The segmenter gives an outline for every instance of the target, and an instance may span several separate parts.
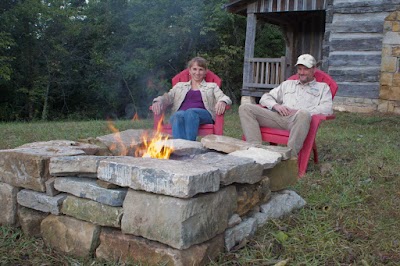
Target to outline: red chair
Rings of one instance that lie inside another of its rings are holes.
[[[316,143],[315,141],[319,125],[322,121],[335,119],[335,115],[321,115],[317,114],[312,116],[310,127],[308,134],[304,142],[303,146],[298,155],[298,173],[299,177],[303,177],[306,172],[311,153],[313,150],[314,157],[314,161],[317,165],[318,161],[318,155]],[[261,127],[260,130],[261,130],[262,140],[268,142],[272,144],[282,144],[287,145],[289,134],[289,130],[283,130],[272,128],[265,127]],[[326,73],[318,69],[316,69],[315,76],[316,80],[320,82],[324,82],[328,84],[331,90],[332,98],[333,99],[337,91],[338,87],[337,83]],[[298,79],[297,73],[287,79],[294,80]]]
[[[199,126],[198,133],[199,136],[205,136],[211,134],[219,135],[223,135],[224,121],[224,114],[220,115],[216,115],[215,119],[214,124],[203,124]],[[153,129],[157,130],[158,126],[160,126],[160,131],[168,134],[172,134],[172,129],[170,124],[164,123],[163,119],[164,114],[156,115],[153,112],[154,116]],[[185,69],[172,78],[172,86],[176,85],[179,82],[186,82],[190,80],[189,70]],[[205,79],[208,82],[215,82],[220,88],[221,86],[222,80],[214,73],[208,69],[207,71]],[[230,109],[230,105],[226,105],[226,110]]]

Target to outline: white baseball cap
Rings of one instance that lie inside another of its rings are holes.
[[[314,57],[312,55],[308,54],[303,54],[299,56],[297,62],[295,66],[299,65],[300,64],[306,66],[307,68],[311,68],[315,66],[316,66],[316,61]]]

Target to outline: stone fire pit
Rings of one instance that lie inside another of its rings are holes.
[[[168,144],[175,148],[170,160],[115,155],[123,148],[115,141],[115,135],[111,134],[94,139],[77,142],[64,140],[32,143],[11,150],[0,150],[0,203],[2,207],[0,225],[20,226],[25,234],[42,238],[47,245],[73,256],[93,256],[106,260],[123,262],[130,259],[150,265],[204,265],[224,251],[230,251],[250,236],[269,219],[277,218],[305,205],[304,200],[292,191],[284,189],[297,181],[297,161],[288,160],[289,150],[283,147],[269,146],[255,147],[243,141],[223,136],[209,135],[199,142],[180,140],[167,140]],[[141,137],[143,130],[128,130],[118,134],[123,144],[129,146],[129,155],[142,146]],[[114,153],[110,151],[110,147],[116,148]]]

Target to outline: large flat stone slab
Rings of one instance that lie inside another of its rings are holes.
[[[63,157],[55,157],[50,159],[49,171],[52,176],[79,176],[96,177],[97,173],[97,169],[100,161],[106,158],[113,157],[111,156],[65,156]]]
[[[176,156],[193,156],[197,154],[201,154],[206,152],[209,150],[203,146],[200,142],[181,139],[168,139],[164,141],[162,141],[162,145],[164,146],[171,147],[173,148],[173,152],[172,154]]]
[[[254,144],[238,139],[226,136],[214,135],[208,135],[201,139],[201,142],[206,148],[215,150],[220,152],[229,153],[227,154],[237,151],[242,150],[246,150],[250,148],[259,148],[274,152],[280,153],[282,157],[282,161],[290,158],[290,153],[291,149],[287,147],[272,145],[268,145]]]
[[[211,166],[184,161],[167,160],[163,160],[148,158],[122,157],[118,157],[111,159],[106,159],[101,161],[98,168],[98,178],[105,181],[116,184],[122,187],[129,187],[136,190],[140,190],[183,198],[189,198],[199,193],[218,191],[219,187],[221,174],[219,170]]]
[[[62,156],[83,155],[86,153],[82,150],[66,147],[49,147],[22,148],[6,150],[0,150],[0,181],[18,187],[44,192],[46,190],[45,181],[50,178],[48,166],[51,157]]]
[[[282,156],[280,153],[260,148],[256,148],[252,147],[246,150],[240,150],[230,153],[231,156],[236,156],[242,158],[247,158],[252,159],[257,163],[258,163],[264,167],[264,169],[268,169],[272,168],[280,162],[282,158]]]
[[[257,163],[253,159],[247,158],[242,158],[235,156],[223,154],[215,152],[208,152],[208,153],[197,155],[190,159],[191,162],[200,164],[211,165],[219,169],[221,173],[221,185],[225,186],[234,183],[242,183],[253,184],[258,182],[263,179],[262,172],[263,174],[263,166]]]
[[[74,141],[66,140],[50,140],[52,141],[36,142],[24,144],[18,147],[19,148],[27,148],[48,149],[64,149],[72,149],[82,151],[86,154],[89,155],[93,155],[97,153],[100,147],[96,145],[87,143],[83,143]]]
[[[122,206],[125,197],[127,192],[127,188],[107,189],[102,187],[97,184],[96,180],[90,178],[70,177],[57,177],[54,186],[59,191],[65,192],[74,195],[78,197],[89,199],[104,204],[118,207]]]
[[[138,191],[133,190],[129,190],[123,206],[124,212],[121,224],[121,228],[123,233],[140,236],[166,244],[177,249],[186,249],[193,245],[198,244],[211,239],[225,231],[228,225],[229,220],[236,208],[237,197],[235,186],[224,187],[219,192],[203,194],[190,199],[182,199]]]
[[[245,141],[230,137],[226,136],[214,135],[207,135],[201,139],[201,143],[207,148],[226,153],[230,153],[239,150],[246,150],[251,147],[253,147],[253,145]]]

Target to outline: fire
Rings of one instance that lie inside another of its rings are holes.
[[[129,149],[124,145],[122,140],[120,134],[119,130],[115,127],[111,120],[107,121],[108,127],[114,134],[114,137],[116,141],[116,143],[114,143],[108,148],[113,151],[119,150],[119,155],[124,156],[128,155],[128,153]]]
[[[163,159],[169,159],[169,158],[173,151],[173,147],[167,145],[168,135],[164,135],[161,131],[162,127],[162,122],[164,117],[162,117],[159,122],[156,131],[150,137],[148,133],[144,133],[141,137],[142,144],[138,145],[133,139],[127,148],[123,142],[119,130],[111,123],[113,122],[108,121],[108,126],[114,134],[114,139],[116,140],[116,144],[111,145],[110,149],[115,151],[118,150],[119,155],[124,156],[130,155],[130,151],[134,150],[134,157],[141,157]]]
[[[135,121],[140,120],[140,119],[137,113],[135,113],[135,114],[131,120],[131,121]]]

